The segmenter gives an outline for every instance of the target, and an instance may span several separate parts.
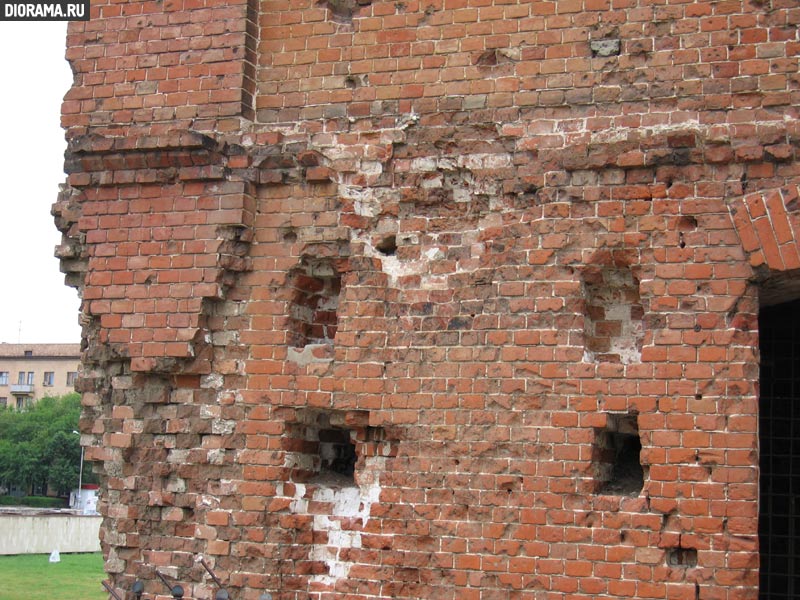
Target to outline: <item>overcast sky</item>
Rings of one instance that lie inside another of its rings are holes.
[[[0,299],[0,343],[77,343],[81,340],[78,322],[79,299],[75,290],[64,285],[57,259],[53,258],[54,248],[60,241],[60,234],[55,228],[49,209],[57,197],[59,184],[64,182],[63,166],[64,134],[60,127],[60,104],[71,83],[71,72],[64,58],[66,22],[0,22],[0,64],[3,80],[0,108],[3,136],[0,146],[0,265],[2,272]]]

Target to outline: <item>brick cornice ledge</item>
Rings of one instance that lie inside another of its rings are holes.
[[[207,324],[211,303],[223,300],[239,273],[250,269],[248,256],[255,210],[255,186],[240,170],[228,168],[229,158],[242,156],[241,149],[198,133],[183,131],[160,137],[135,139],[88,136],[72,140],[66,157],[70,183],[53,210],[59,227],[64,234],[64,241],[57,251],[65,271],[72,274],[71,283],[81,289],[84,334],[92,336],[96,344],[115,349],[115,353],[131,360],[131,371],[204,373],[210,371]]]

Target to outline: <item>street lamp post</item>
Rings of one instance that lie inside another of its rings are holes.
[[[85,448],[81,445],[81,452],[79,472],[79,480],[77,496],[77,502],[81,504],[82,498],[82,476],[84,464],[84,456]],[[74,430],[72,432],[73,434],[80,435],[78,431]]]

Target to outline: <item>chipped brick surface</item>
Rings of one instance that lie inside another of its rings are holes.
[[[137,578],[152,596],[165,592],[156,571],[182,583],[187,598],[212,599],[217,588],[197,559],[202,555],[236,599],[254,600],[267,591],[277,600],[391,598],[577,600],[597,597],[752,600],[758,597],[758,303],[798,297],[798,123],[798,8],[789,2],[632,2],[487,0],[335,1],[97,0],[89,22],[70,23],[66,52],[76,76],[61,109],[67,137],[66,185],[52,210],[64,241],[57,250],[68,284],[80,289],[84,335],[82,436],[101,479],[102,544],[110,581],[125,600]]]

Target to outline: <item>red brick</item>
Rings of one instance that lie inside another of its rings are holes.
[[[102,450],[90,449],[114,502],[102,506],[107,532],[137,527],[139,547],[150,548],[143,563],[109,538],[117,584],[152,575],[145,565],[174,566],[187,584],[201,583],[190,554],[223,555],[235,596],[289,588],[321,597],[505,597],[536,587],[543,596],[693,598],[696,591],[663,562],[666,541],[718,539],[713,552],[698,546],[706,596],[735,598],[757,594],[756,432],[757,324],[753,277],[800,268],[795,156],[786,142],[798,133],[783,116],[793,103],[786,86],[797,44],[731,3],[651,6],[644,2],[532,3],[449,0],[437,9],[363,1],[332,19],[339,7],[265,2],[248,18],[245,4],[131,2],[93,6],[93,21],[72,24],[68,44],[77,79],[63,106],[71,185],[54,209],[69,241],[58,253],[85,303],[87,340],[85,418]],[[596,432],[609,422],[608,413],[637,413],[647,489],[639,498],[598,494]],[[325,414],[348,425],[359,455],[354,485],[362,486],[357,517],[336,515],[313,471]],[[587,44],[603,22],[629,28],[619,56],[591,57]],[[140,489],[150,489],[176,505],[151,517]],[[306,329],[330,328],[330,337],[295,352]],[[108,388],[111,371],[137,378],[130,390]],[[654,21],[677,24],[667,37],[645,31]],[[602,269],[629,280],[625,286],[597,276]],[[777,5],[769,18],[787,21],[790,10]],[[181,481],[190,492],[160,491]],[[347,574],[329,571],[329,554]],[[337,547],[348,535],[362,547]],[[280,579],[267,561],[286,565]],[[622,360],[621,341],[636,348]],[[298,288],[304,276],[322,284]]]

